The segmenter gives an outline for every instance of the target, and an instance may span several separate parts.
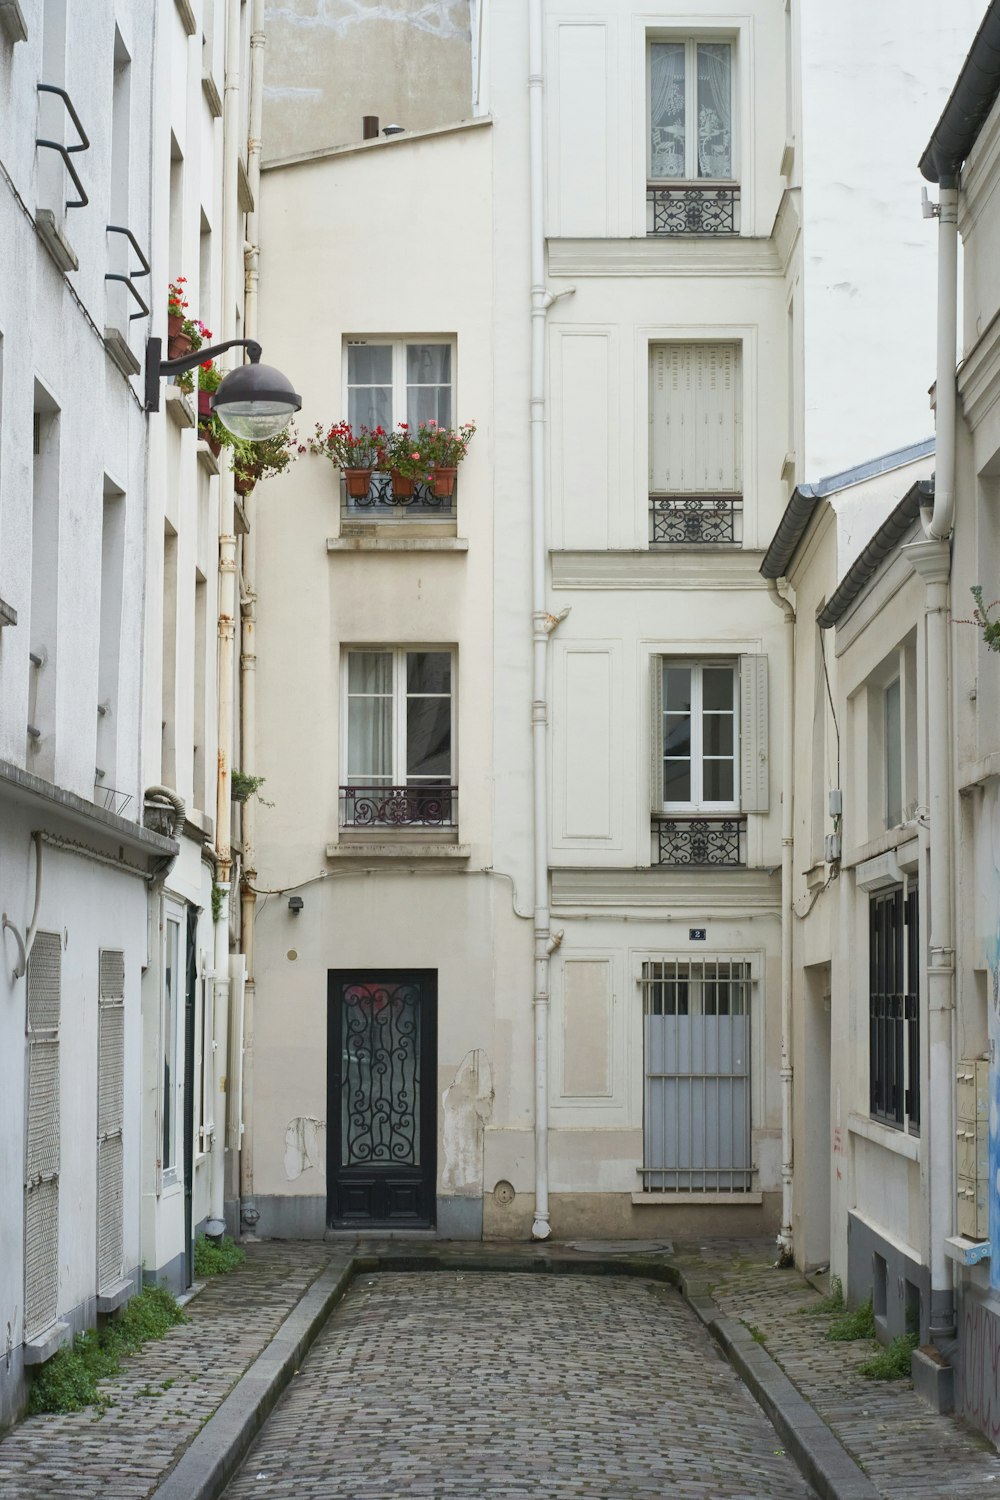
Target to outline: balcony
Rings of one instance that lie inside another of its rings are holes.
[[[707,180],[674,185],[663,183],[647,183],[647,236],[706,235],[734,235],[740,232],[740,186],[736,184]]]
[[[435,783],[425,785],[391,786],[379,784],[340,786],[340,825],[342,829],[379,830],[408,828],[423,829],[454,828],[457,824],[457,787]]]
[[[739,545],[742,541],[742,497],[735,494],[699,495],[650,495],[650,545]]]
[[[429,484],[416,482],[410,495],[402,495],[394,492],[391,477],[388,473],[374,472],[367,490],[363,495],[350,494],[343,479],[341,485],[341,516],[343,522],[390,522],[402,520],[437,520],[454,521],[456,512],[457,482],[451,496],[437,496]]]
[[[746,816],[730,814],[665,817],[654,822],[654,864],[664,866],[740,867],[746,865]]]

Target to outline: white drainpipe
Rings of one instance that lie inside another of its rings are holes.
[[[242,1102],[244,1121],[249,1123],[240,1139],[240,1205],[242,1222],[251,1233],[259,1218],[254,1199],[253,1118],[255,973],[254,958],[256,801],[252,796],[242,804],[242,839],[245,882],[241,902],[241,944],[246,963],[244,999]],[[264,51],[264,0],[254,0],[251,16],[250,127],[247,168],[248,184],[255,208],[247,217],[247,242],[245,253],[244,333],[249,339],[258,337],[259,217]],[[242,632],[240,666],[243,771],[254,775],[256,768],[256,661],[255,526],[252,514],[250,529],[242,540],[243,584],[241,603]],[[251,511],[252,495],[244,502]]]
[[[922,1111],[928,1142],[928,1249],[931,1287],[929,1317],[931,1339],[949,1340],[955,1323],[951,1262],[945,1253],[945,1240],[953,1233],[955,1192],[954,1155],[954,963],[953,902],[954,867],[951,828],[951,742],[949,601],[950,547],[954,508],[956,433],[957,231],[958,185],[954,179],[942,179],[939,198],[939,235],[936,392],[936,461],[934,510],[925,526],[927,539],[902,549],[925,583],[927,769],[929,814],[929,946],[927,976],[928,1099]]]
[[[785,639],[783,678],[781,922],[781,1020],[782,1218],[778,1239],[782,1261],[791,1260],[793,1253],[793,1076],[792,1053],[792,891],[794,740],[793,700],[794,682],[795,609],[788,584],[771,580],[768,585],[771,596],[784,611]]]
[[[221,911],[215,923],[214,962],[214,1002],[215,1100],[211,1203],[212,1218],[218,1226],[224,1220],[226,1119],[228,1091],[229,969],[229,901],[232,866],[231,849],[231,786],[233,727],[236,580],[236,550],[233,476],[226,471],[220,478],[219,529],[218,714],[216,833],[217,883],[222,892]],[[235,306],[243,237],[236,237],[240,211],[237,199],[241,90],[241,0],[228,0],[227,10],[223,129],[222,278],[222,338],[236,337]]]

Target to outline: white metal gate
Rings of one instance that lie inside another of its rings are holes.
[[[644,1188],[648,1191],[747,1191],[752,1186],[750,1082],[750,965],[746,960],[707,958],[699,960],[665,959],[643,963],[641,980],[644,1016]]]
[[[60,1151],[60,1076],[59,1035],[61,1000],[61,939],[58,933],[36,932],[27,966],[26,1038],[27,1042],[27,1094],[24,1196],[25,1339],[30,1339],[48,1329],[56,1321],[58,1302],[58,1222]]]
[[[101,1292],[112,1287],[121,1278],[123,1257],[123,1186],[124,1039],[124,953],[118,950],[102,950],[100,955],[98,1086],[98,1288]]]

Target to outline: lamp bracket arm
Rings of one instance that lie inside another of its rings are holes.
[[[176,359],[161,360],[159,367],[161,375],[184,373],[195,368],[235,347],[244,347],[248,353],[251,364],[259,363],[262,351],[260,344],[254,340],[246,339],[233,339],[217,345],[199,349]]]

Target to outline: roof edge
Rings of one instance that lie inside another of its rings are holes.
[[[1000,93],[1000,0],[991,1],[967,55],[950,96],[919,162],[919,170],[928,181],[952,185],[974,145],[982,128]]]
[[[919,515],[921,509],[933,504],[934,492],[933,481],[920,480],[912,486],[877,530],[847,571],[840,583],[816,619],[821,629],[828,629],[840,621],[888,556],[893,552]]]

